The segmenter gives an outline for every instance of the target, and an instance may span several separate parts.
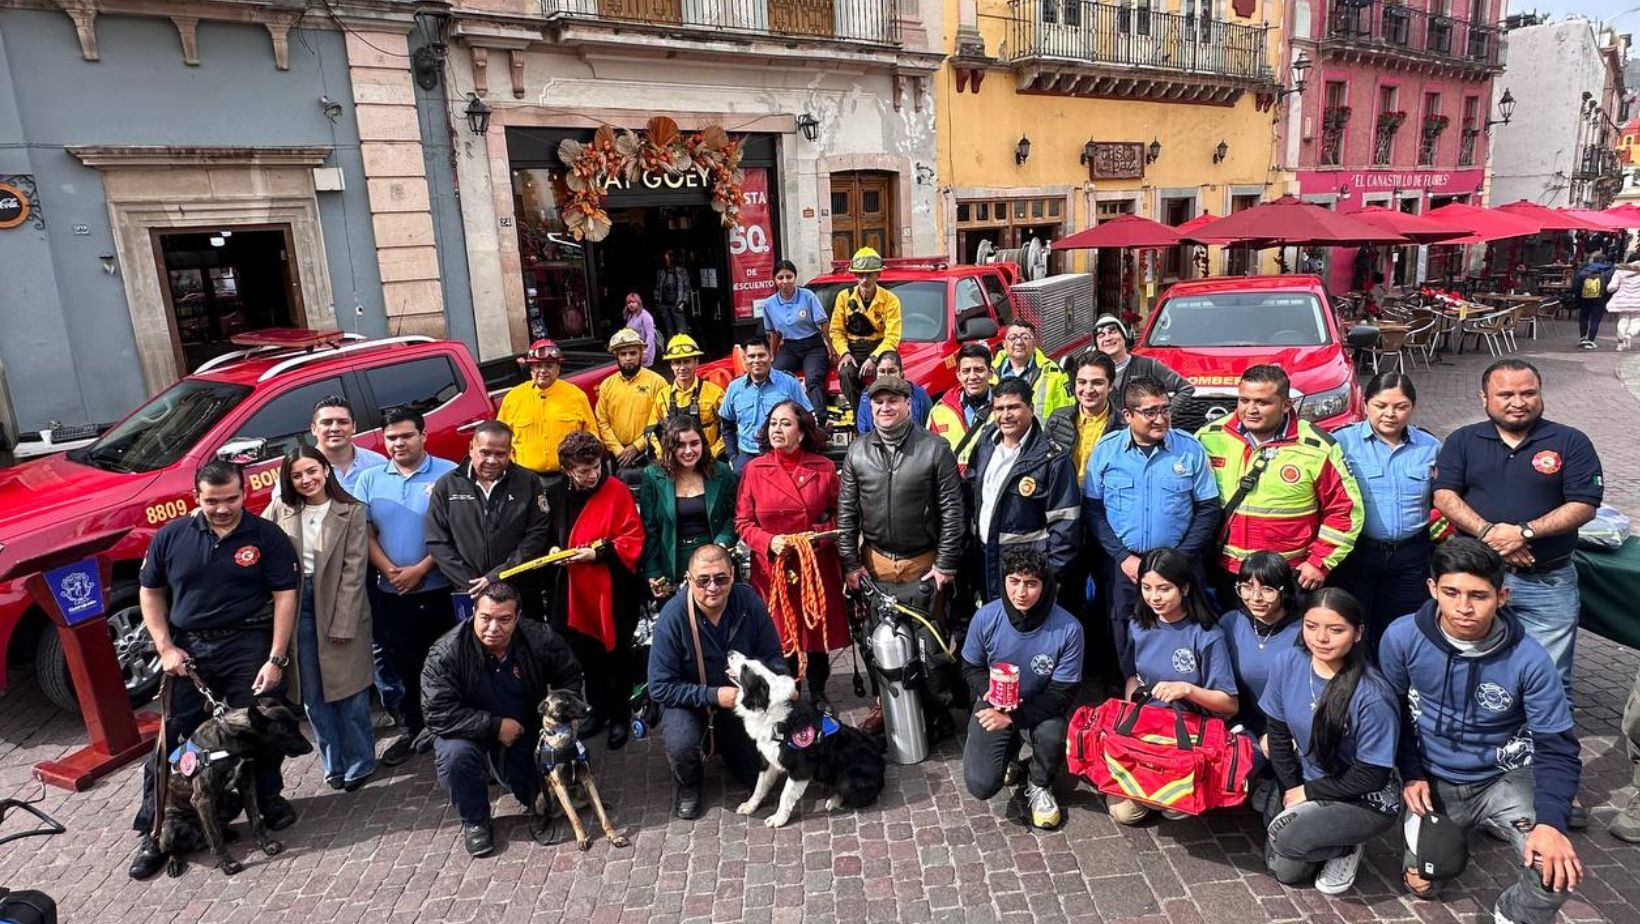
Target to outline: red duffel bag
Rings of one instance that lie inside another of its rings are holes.
[[[1247,780],[1252,769],[1254,741],[1250,735],[1231,731],[1224,720],[1185,709],[1184,704],[1147,704],[1148,689],[1135,692],[1136,702],[1112,698],[1095,707],[1085,705],[1074,712],[1068,731],[1067,761],[1069,769],[1103,793],[1162,809],[1198,815],[1213,809],[1240,805],[1247,799]]]

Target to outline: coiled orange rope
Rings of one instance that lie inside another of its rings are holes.
[[[823,572],[818,561],[815,541],[826,534],[810,532],[788,535],[784,548],[774,561],[768,605],[782,636],[782,652],[786,657],[797,657],[797,678],[800,683],[806,675],[807,655],[799,637],[799,625],[820,630],[823,650],[830,650],[826,616],[826,598]]]

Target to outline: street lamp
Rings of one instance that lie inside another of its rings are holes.
[[[1016,146],[1014,154],[1016,165],[1023,165],[1028,159],[1030,154],[1031,144],[1028,136],[1022,136]]]
[[[819,120],[809,112],[805,112],[796,117],[796,126],[805,139],[811,142],[817,141],[818,135]]]
[[[1313,64],[1308,57],[1306,52],[1300,51],[1298,58],[1292,62],[1291,68],[1292,88],[1283,87],[1277,88],[1277,98],[1278,102],[1291,94],[1301,94],[1306,88],[1308,74]]]
[[[1159,159],[1162,149],[1161,145],[1158,138],[1154,138],[1147,149],[1146,160],[1147,165],[1153,163]]]
[[[447,53],[446,34],[451,17],[449,3],[428,2],[418,4],[414,17],[416,31],[421,39],[421,44],[411,55],[411,65],[415,81],[424,91],[433,91],[439,86]]]
[[[1489,136],[1493,125],[1506,125],[1510,123],[1515,108],[1516,102],[1509,89],[1506,88],[1498,104],[1499,112],[1502,118],[1494,120],[1486,120],[1484,128]]]
[[[1097,149],[1096,143],[1090,138],[1083,146],[1080,154],[1079,161],[1082,165],[1087,165],[1093,161],[1096,155]]]
[[[1212,163],[1217,164],[1222,162],[1227,158],[1228,150],[1228,146],[1226,141],[1222,140],[1215,148],[1213,152]]]
[[[492,108],[474,93],[469,93],[469,100],[464,112],[467,118],[470,130],[474,135],[483,135],[487,133],[492,112]]]

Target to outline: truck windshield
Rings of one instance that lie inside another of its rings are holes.
[[[111,471],[130,473],[150,472],[173,464],[197,444],[200,438],[251,392],[250,387],[196,379],[185,379],[176,383],[128,417],[90,446],[70,453],[69,458],[77,462]]]
[[[901,300],[902,314],[902,340],[915,342],[943,342],[947,335],[948,316],[947,301],[947,282],[942,280],[902,281],[880,281],[881,287],[894,293]],[[853,285],[840,282],[810,285],[829,315],[833,312],[838,292]]]
[[[1320,302],[1313,294],[1304,292],[1259,292],[1255,291],[1184,295],[1166,300],[1159,310],[1160,314],[1148,334],[1146,345],[1160,347],[1318,346],[1328,343],[1329,337]]]

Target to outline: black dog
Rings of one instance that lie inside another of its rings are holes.
[[[313,750],[291,708],[276,698],[257,698],[251,706],[228,711],[201,724],[170,756],[170,770],[158,847],[168,858],[167,875],[180,876],[186,866],[182,854],[198,847],[201,837],[216,857],[218,869],[231,876],[244,868],[228,851],[225,825],[243,807],[248,817],[251,831],[265,855],[277,855],[284,847],[268,836],[257,800],[253,770],[257,761],[302,756]]]
[[[578,737],[579,724],[588,715],[588,706],[579,696],[567,690],[551,690],[538,708],[544,722],[537,749],[536,761],[541,777],[542,805],[546,791],[551,791],[571,824],[578,847],[584,851],[590,849],[593,840],[583,827],[572,793],[583,796],[590,804],[608,840],[614,847],[628,847],[630,840],[615,830],[606,812],[591,771],[587,750]]]

